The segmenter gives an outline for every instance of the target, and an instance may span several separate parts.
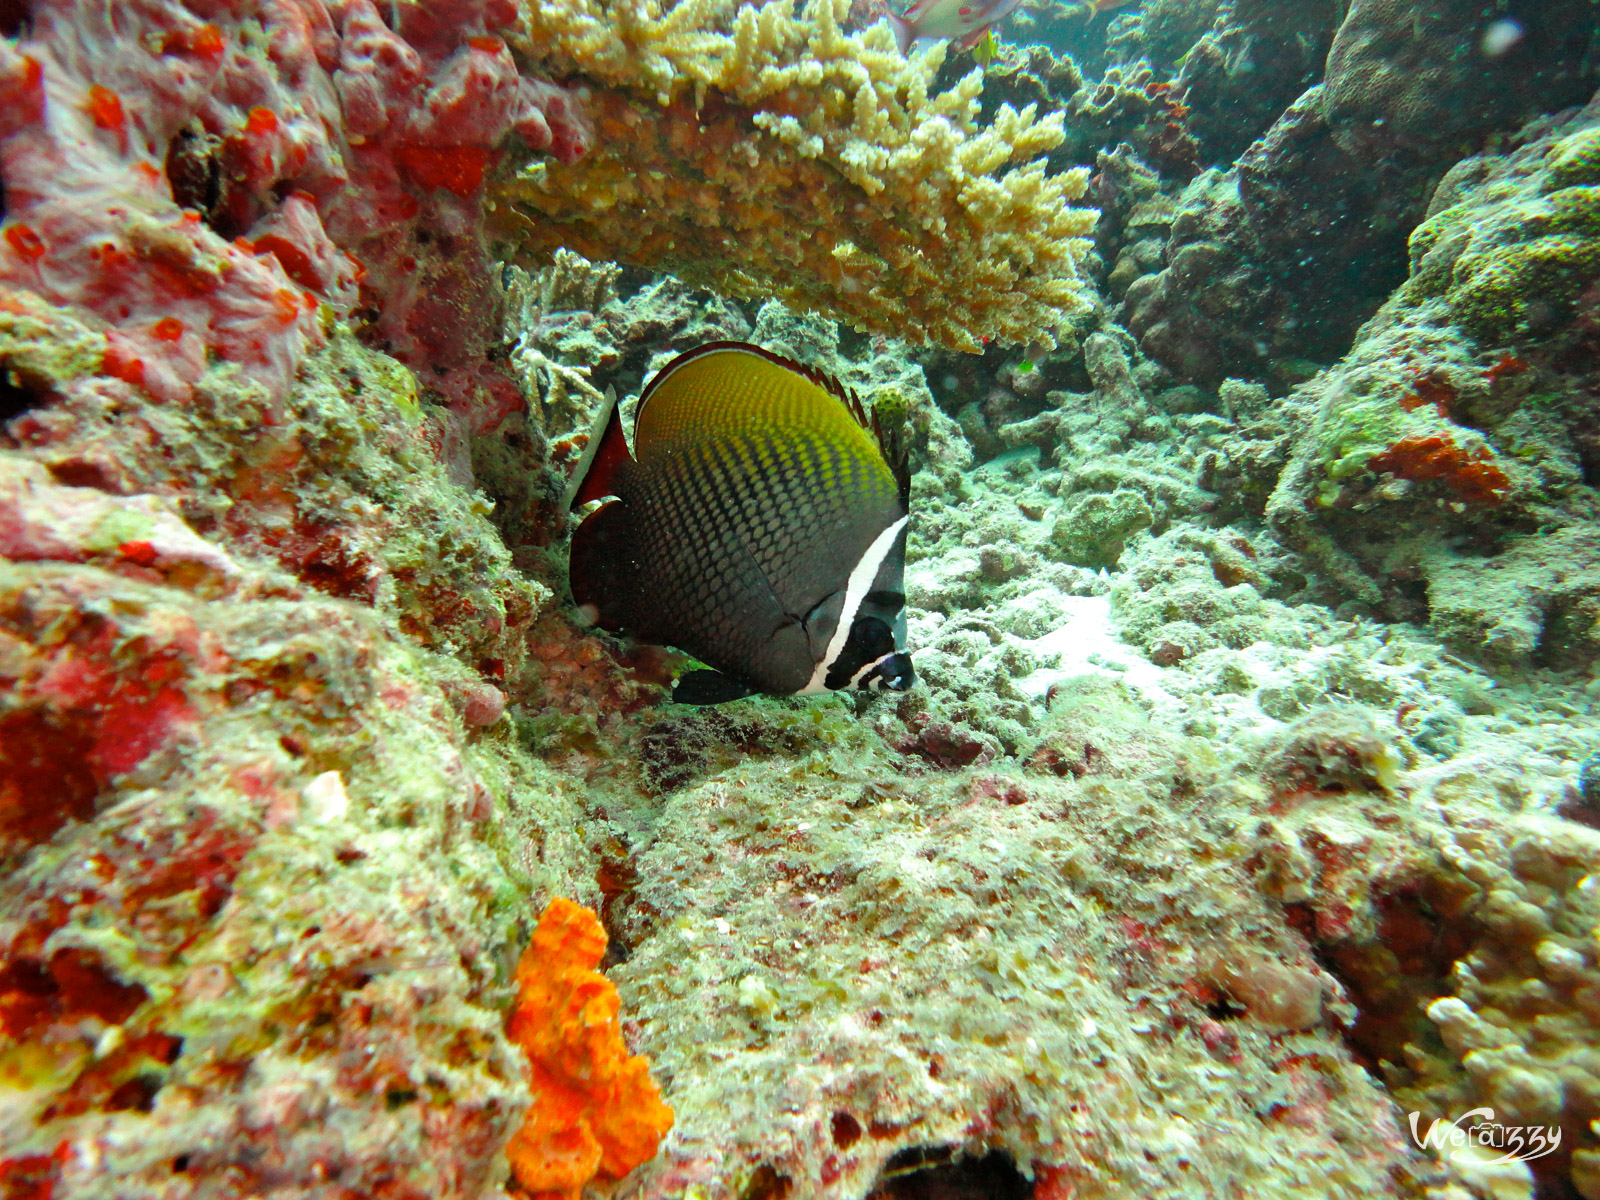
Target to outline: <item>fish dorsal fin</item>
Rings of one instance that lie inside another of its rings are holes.
[[[591,428],[587,445],[572,474],[563,503],[563,509],[570,511],[591,501],[615,494],[614,478],[619,466],[630,460],[614,389],[608,387],[605,399]]]
[[[858,396],[834,377],[814,367],[802,364],[752,343],[726,340],[711,342],[679,355],[660,370],[643,391],[635,413],[635,446],[641,459],[648,452],[647,445],[662,427],[677,424],[678,413],[661,413],[662,396],[669,408],[688,398],[675,395],[668,382],[716,355],[735,353],[753,356],[751,366],[755,372],[770,371],[772,367],[805,380],[836,400],[843,415],[873,440],[899,485],[903,504],[910,491],[904,437],[886,434],[881,422],[868,415]],[[702,427],[705,420],[734,419],[733,409],[718,414],[696,413],[696,424]]]
[[[906,424],[902,422],[886,428],[875,405],[871,419],[871,430],[896,481],[901,508],[909,511],[911,476],[909,459],[910,445]]]

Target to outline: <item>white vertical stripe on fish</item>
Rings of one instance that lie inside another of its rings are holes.
[[[910,516],[904,516],[886,528],[867,549],[849,576],[845,597],[838,622],[822,660],[817,664],[811,678],[798,694],[812,694],[827,691],[825,680],[829,670],[843,650],[858,611],[880,568],[890,552],[899,533],[907,524]]]

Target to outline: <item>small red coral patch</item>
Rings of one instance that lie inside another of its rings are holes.
[[[32,1155],[0,1160],[0,1196],[7,1200],[52,1200],[61,1165],[65,1157],[62,1152],[49,1155]],[[67,1144],[62,1142],[63,1151]]]
[[[54,717],[40,710],[23,710],[0,718],[0,838],[19,838],[29,843],[45,840],[69,820],[88,820],[92,815],[99,785],[86,759],[94,742],[93,721],[81,713]]]
[[[394,150],[395,161],[409,178],[426,190],[443,188],[464,199],[473,195],[480,187],[492,153],[485,148],[469,145],[436,147],[407,144],[398,146]]]
[[[122,1025],[149,995],[139,984],[123,984],[110,974],[92,951],[68,948],[55,951],[47,965],[30,959],[16,959],[0,969],[0,1032],[13,1039],[21,1039],[49,1024],[94,1017],[109,1025]]]
[[[1423,372],[1413,367],[1411,371],[1412,391],[1400,399],[1400,406],[1406,411],[1412,411],[1425,404],[1433,404],[1440,416],[1449,418],[1451,406],[1458,396],[1458,388],[1444,375],[1438,371]]]
[[[1529,370],[1528,364],[1522,359],[1510,352],[1506,352],[1493,364],[1485,370],[1484,374],[1486,379],[1492,384],[1497,383],[1502,379],[1521,374]]]
[[[1503,502],[1510,486],[1509,479],[1495,462],[1493,454],[1481,446],[1469,451],[1463,450],[1446,435],[1405,438],[1367,462],[1369,469],[1407,480],[1441,482],[1467,503],[1494,505]]]

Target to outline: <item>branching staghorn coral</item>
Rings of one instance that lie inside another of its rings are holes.
[[[491,225],[508,260],[538,263],[563,245],[585,255],[673,271],[687,280],[737,294],[773,293],[801,307],[825,310],[869,330],[976,352],[982,339],[1050,344],[1063,316],[1086,306],[1089,287],[1079,273],[1096,213],[1071,206],[1087,189],[1086,169],[1047,176],[1043,156],[1063,141],[1061,116],[1003,105],[988,128],[977,124],[983,72],[976,69],[943,94],[928,91],[946,53],[941,45],[905,60],[885,25],[847,36],[839,26],[846,0],[810,0],[797,18],[791,0],[733,9],[725,0],[684,0],[664,13],[652,3],[554,2],[523,5],[517,50],[541,73],[585,86],[597,147],[576,164],[535,163],[493,185]]]

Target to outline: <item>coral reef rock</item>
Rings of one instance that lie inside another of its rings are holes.
[[[1458,651],[1512,665],[1584,666],[1599,656],[1600,579],[1593,486],[1600,473],[1595,437],[1595,275],[1600,259],[1594,224],[1600,103],[1558,121],[1535,122],[1509,152],[1466,159],[1446,175],[1411,240],[1412,274],[1365,328],[1348,356],[1306,387],[1291,456],[1265,511],[1284,538],[1310,552],[1346,591],[1412,618],[1425,616]]]
[[[1517,18],[1453,1],[1161,0],[1027,15],[1057,50],[896,49],[874,0],[741,7],[721,0],[0,0],[0,1200],[847,1200],[1240,1196],[1487,1200],[1600,1196],[1600,377],[1600,132],[1589,0],[1554,0]],[[684,708],[663,702],[683,654],[604,636],[566,602],[564,485],[610,392],[629,421],[646,378],[681,351],[716,338],[750,339],[837,377],[912,448],[905,595],[917,688]],[[1558,1150],[1496,1172],[1413,1137],[1489,1107],[1502,1122],[1560,1134]]]
[[[1446,168],[1488,133],[1511,130],[1537,113],[1584,102],[1600,79],[1596,18],[1587,0],[1546,5],[1522,24],[1520,37],[1503,54],[1488,54],[1478,6],[1465,3],[1434,5],[1426,15],[1402,0],[1359,0],[1350,7],[1329,50],[1323,82],[1305,92],[1231,168],[1207,171],[1184,194],[1160,272],[1137,279],[1126,291],[1127,321],[1147,352],[1187,379],[1215,383],[1224,376],[1273,372],[1292,381],[1296,359],[1329,362],[1347,349],[1357,328],[1404,278],[1406,237],[1424,213],[1428,195]]]

